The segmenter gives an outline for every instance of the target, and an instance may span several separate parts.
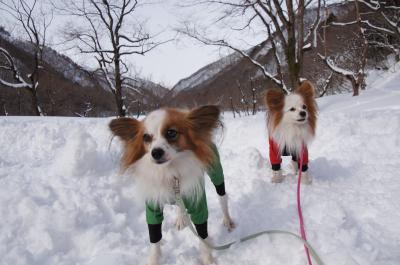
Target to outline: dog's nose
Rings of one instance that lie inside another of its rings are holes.
[[[304,111],[300,111],[299,114],[301,117],[305,117],[306,116],[306,112]]]
[[[151,152],[152,157],[156,160],[160,160],[163,156],[165,153],[165,151],[163,149],[159,148],[154,148]]]

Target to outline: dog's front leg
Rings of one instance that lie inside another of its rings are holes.
[[[150,248],[148,261],[147,265],[158,265],[160,264],[161,254],[161,249],[162,229],[162,225],[161,223],[159,224],[148,224],[148,228],[150,241]]]
[[[200,240],[199,244],[201,263],[202,261],[202,265],[208,265],[215,264],[215,261],[212,255],[212,249],[204,242]],[[203,240],[209,242],[210,242],[210,240],[208,237]]]
[[[158,265],[160,264],[161,254],[161,249],[160,242],[162,241],[160,241],[156,243],[151,243],[150,247],[150,251],[147,265]]]
[[[308,171],[309,170],[305,171],[302,172],[301,183],[308,185],[312,184],[312,177]]]
[[[187,224],[186,223],[184,215],[185,214],[181,208],[179,207],[177,207],[177,217],[175,223],[175,228],[176,226],[177,230],[181,230],[186,227]]]
[[[224,196],[220,196],[218,197],[219,201],[223,214],[223,225],[227,227],[228,231],[232,231],[236,226],[231,217],[230,217],[228,205],[228,198],[227,194],[222,195]]]
[[[212,250],[207,244],[207,243],[211,243],[210,238],[209,240],[208,233],[207,222],[200,224],[195,224],[195,226],[198,236],[204,240],[200,240],[199,244],[200,260],[201,258],[202,265],[209,265],[214,264],[214,259],[212,255]]]

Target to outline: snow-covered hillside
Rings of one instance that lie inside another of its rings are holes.
[[[214,78],[221,71],[225,68],[238,62],[240,58],[240,55],[236,53],[233,53],[220,59],[212,63],[207,65],[196,72],[190,76],[181,80],[172,88],[172,92],[176,95],[181,91],[191,89],[205,82],[208,82]]]
[[[112,141],[107,128],[108,119],[1,117],[0,122],[0,217],[0,264],[52,265],[56,264],[107,265],[111,264],[138,265],[145,264],[148,248],[148,237],[143,202],[136,196],[134,180],[118,173],[119,144],[117,140]],[[320,111],[317,136],[310,150],[310,169],[315,181],[312,185],[302,187],[303,211],[309,240],[327,265],[399,265],[400,259],[400,158],[400,71],[375,76],[369,91],[363,91],[358,98],[348,94],[326,97],[319,100]],[[207,191],[210,214],[209,221],[209,233],[214,240],[221,243],[264,229],[282,229],[298,232],[296,205],[296,180],[285,159],[284,170],[288,178],[281,184],[271,184],[267,154],[268,146],[263,113],[233,120],[231,113],[224,113],[225,129],[218,141],[226,177],[227,190],[230,195],[232,214],[239,227],[229,234],[221,224],[221,215],[214,189],[207,180]],[[226,251],[214,253],[219,265],[246,264],[259,265],[306,265],[303,245],[288,238],[279,236],[263,236],[251,241],[237,245]],[[163,264],[178,265],[199,264],[197,253],[197,241],[188,229],[179,232],[173,227],[175,216],[172,206],[165,209],[163,257]]]

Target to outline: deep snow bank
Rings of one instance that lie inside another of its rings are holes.
[[[117,139],[110,144],[111,137],[107,129],[108,119],[1,117],[0,122],[0,264],[97,264],[145,264],[147,252],[148,239],[142,202],[136,197],[134,183],[129,177],[118,174],[119,145]],[[319,99],[320,112],[317,137],[310,150],[311,171],[315,181],[311,186],[303,188],[303,209],[309,239],[327,264],[398,265],[400,260],[400,176],[400,74],[395,72],[374,79],[372,89],[362,92],[361,96],[339,95]],[[213,187],[207,181],[207,190],[210,210],[209,233],[217,242],[223,242],[267,228],[277,228],[298,231],[295,195],[296,181],[285,160],[284,170],[288,177],[282,184],[271,184],[267,155],[268,147],[263,113],[248,117],[234,119],[226,112],[224,138],[219,144],[233,215],[239,227],[229,235],[221,224],[221,215]],[[226,251],[215,253],[219,264],[306,264],[303,247],[287,238],[264,236]],[[165,209],[163,264],[197,264],[197,241],[188,229],[178,233],[173,226],[174,212],[171,206]]]

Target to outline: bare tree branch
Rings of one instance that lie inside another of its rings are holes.
[[[46,43],[46,33],[53,19],[53,12],[43,12],[43,6],[39,6],[37,0],[30,1],[22,0],[0,0],[0,10],[6,11],[18,24],[24,30],[25,36],[28,40],[33,50],[32,54],[33,60],[33,64],[29,74],[27,75],[29,80],[25,80],[21,75],[14,62],[14,60],[8,52],[4,49],[0,49],[0,53],[6,58],[7,65],[2,65],[0,68],[1,69],[11,72],[15,83],[4,80],[0,80],[3,85],[16,88],[23,88],[29,91],[32,97],[32,107],[36,115],[44,115],[44,113],[40,107],[37,96],[37,90],[40,78],[40,70],[43,66],[43,55]]]
[[[103,74],[104,80],[108,85],[115,98],[118,116],[125,116],[126,112],[126,108],[124,104],[123,89],[127,87],[126,80],[126,76],[129,72],[129,67],[125,60],[128,55],[144,55],[154,49],[171,40],[163,41],[155,41],[153,36],[146,32],[144,26],[144,22],[135,21],[135,25],[128,27],[135,15],[138,4],[138,0],[117,0],[113,1],[109,0],[67,0],[61,3],[54,4],[59,11],[73,16],[82,18],[86,23],[78,28],[67,29],[65,34],[69,42],[76,43],[72,46],[82,54],[92,54],[97,61],[101,72]]]

